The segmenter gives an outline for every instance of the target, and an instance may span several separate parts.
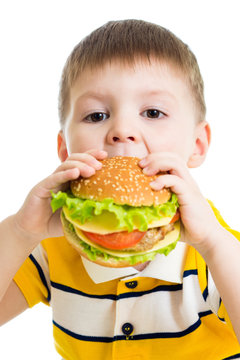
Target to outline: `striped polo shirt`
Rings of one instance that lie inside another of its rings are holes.
[[[240,346],[233,332],[227,313],[204,260],[195,249],[179,241],[178,245],[167,257],[159,254],[144,270],[138,271],[134,268],[113,269],[100,266],[81,258],[64,237],[43,240],[27,259],[17,273],[14,279],[31,307],[40,302],[51,306],[53,315],[53,331],[56,349],[65,360],[86,359],[144,360],[149,359],[207,359],[216,360],[240,358]],[[230,229],[220,216],[217,210],[213,207],[214,212],[222,225],[240,239],[240,234]]]

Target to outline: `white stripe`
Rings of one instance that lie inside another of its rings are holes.
[[[54,288],[51,289],[52,297],[53,320],[65,328],[77,334],[89,336],[106,336],[110,337],[114,336],[115,303],[114,300],[89,298],[81,295],[73,294]]]
[[[79,335],[92,336],[106,336],[111,337],[115,335],[122,335],[122,325],[129,321],[134,327],[134,335],[139,334],[161,332],[177,332],[184,331],[198,320],[198,313],[210,310],[203,298],[199,286],[198,279],[196,275],[185,277],[183,283],[184,291],[180,290],[176,291],[160,291],[133,298],[124,298],[117,301],[106,299],[101,299],[91,298],[77,294],[73,294],[52,288],[52,296],[53,318],[55,322],[67,329]]]
[[[49,273],[49,269],[48,260],[47,254],[45,250],[40,243],[33,251],[32,254],[33,256],[41,267],[42,270],[44,274],[49,290],[51,289]]]
[[[219,309],[220,295],[216,287],[210,272],[208,269],[208,294],[207,301],[212,311],[217,315],[217,313]]]

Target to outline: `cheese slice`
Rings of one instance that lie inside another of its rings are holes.
[[[80,238],[89,245],[101,251],[114,256],[121,257],[125,257],[131,255],[140,255],[152,252],[160,249],[172,243],[178,239],[180,232],[180,223],[178,220],[175,224],[174,222],[174,228],[171,232],[167,233],[164,239],[155,244],[153,248],[147,251],[137,252],[124,251],[107,249],[93,242],[86,237],[78,227],[74,227],[76,232],[79,237]]]
[[[114,213],[109,212],[104,210],[101,215],[95,216],[90,220],[92,221],[87,221],[83,224],[79,221],[70,217],[70,212],[67,207],[63,207],[63,211],[65,216],[68,221],[72,223],[75,227],[84,231],[95,233],[102,235],[121,231],[118,229],[116,230],[118,223],[117,219]],[[165,217],[149,224],[148,226],[149,230],[151,228],[163,226],[169,224],[172,218],[173,217]],[[127,227],[120,230],[122,231],[128,231]],[[136,225],[133,228],[133,230],[138,229]]]

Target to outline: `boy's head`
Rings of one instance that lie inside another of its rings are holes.
[[[140,20],[125,20],[121,21],[112,21],[107,23],[94,31],[81,41],[73,50],[68,58],[63,71],[60,87],[59,98],[59,113],[61,125],[64,125],[69,109],[69,102],[70,90],[80,75],[86,68],[90,68],[94,69],[102,66],[108,62],[119,61],[127,65],[133,65],[137,60],[150,61],[155,59],[161,62],[165,62],[172,66],[183,74],[186,82],[190,87],[194,99],[196,103],[197,115],[197,121],[201,121],[205,119],[206,108],[204,98],[204,85],[196,58],[188,46],[168,30],[158,25]]]
[[[83,152],[93,148],[106,150],[109,156],[122,155],[143,157],[152,152],[160,152],[165,151],[176,152],[185,159],[190,167],[198,166],[203,161],[210,138],[210,130],[204,121],[206,111],[204,99],[203,82],[195,56],[184,43],[169,31],[157,25],[139,20],[111,21],[110,22],[91,33],[76,46],[67,61],[63,71],[60,87],[59,104],[60,121],[63,130],[60,134],[59,145],[59,156],[63,161],[70,152]]]

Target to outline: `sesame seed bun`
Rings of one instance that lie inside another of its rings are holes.
[[[116,204],[125,204],[133,206],[144,206],[159,205],[168,201],[171,196],[171,192],[165,188],[159,191],[155,191],[150,187],[149,183],[162,175],[149,176],[145,175],[138,163],[140,159],[136,157],[126,157],[118,156],[116,157],[108,158],[102,161],[102,168],[89,178],[80,178],[71,182],[71,190],[74,196],[85,199],[91,199],[97,201],[102,201],[106,198],[112,198]]]

